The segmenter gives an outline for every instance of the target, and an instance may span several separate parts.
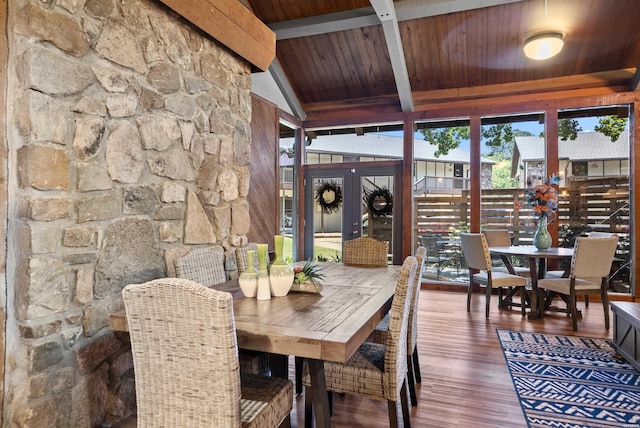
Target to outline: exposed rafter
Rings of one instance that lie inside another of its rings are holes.
[[[280,40],[324,34],[375,25],[379,25],[380,21],[374,8],[370,7],[310,17],[273,23],[268,25],[276,34],[276,39]],[[438,1],[430,0],[404,0],[395,6],[396,15],[398,22],[451,13],[478,8],[518,2],[524,0],[442,0]]]
[[[370,7],[329,14],[321,15],[269,24],[269,26],[276,34],[276,40],[282,40],[294,38],[304,37],[370,26],[381,24],[373,8]]]
[[[306,114],[297,96],[285,74],[281,64],[276,57],[271,63],[269,67],[269,71],[276,84],[282,93],[293,114],[300,120],[306,120]]]
[[[408,74],[406,64],[404,52],[394,6],[392,0],[371,0],[371,3],[375,10],[378,17],[381,21],[390,58],[402,111],[407,112],[413,111],[414,107],[413,98]]]

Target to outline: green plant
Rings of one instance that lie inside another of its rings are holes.
[[[296,267],[294,270],[295,273],[294,280],[295,283],[303,283],[312,279],[319,280],[324,278],[324,276],[321,272],[319,266],[309,259],[302,267]]]

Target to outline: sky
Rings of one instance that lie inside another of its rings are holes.
[[[544,125],[534,121],[528,122],[518,122],[513,125],[513,129],[516,130],[527,131],[534,135],[539,135],[544,130]],[[598,122],[597,117],[592,117],[588,118],[581,118],[577,119],[581,127],[583,132],[593,131]],[[403,133],[402,131],[390,131],[381,133],[381,134],[394,136],[398,137],[402,137]],[[459,148],[466,151],[470,151],[470,142],[466,140],[461,143]],[[423,135],[419,132],[414,133],[416,139],[424,139]],[[483,144],[483,148],[481,149],[481,153],[484,154],[491,152]]]

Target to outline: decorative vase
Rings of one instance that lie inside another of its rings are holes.
[[[271,298],[271,294],[269,282],[269,276],[267,266],[267,256],[268,244],[258,244],[257,248],[259,264],[258,276],[257,285],[257,300],[267,300]]]
[[[293,283],[294,277],[294,269],[284,260],[283,255],[284,236],[280,235],[275,235],[274,240],[275,258],[269,268],[269,280],[271,292],[272,295],[278,297],[287,295]]]
[[[552,242],[552,238],[547,229],[547,217],[541,217],[538,222],[538,228],[535,233],[533,239],[533,243],[535,247],[539,250],[547,250],[551,246]]]
[[[238,279],[240,288],[245,297],[255,297],[257,293],[258,285],[259,272],[254,265],[254,257],[255,251],[251,250],[247,250],[247,268],[240,274]]]

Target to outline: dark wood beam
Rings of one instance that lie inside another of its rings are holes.
[[[224,45],[254,66],[261,70],[266,71],[275,56],[276,44],[275,33],[270,29],[237,0],[160,0],[166,5],[197,27]]]

